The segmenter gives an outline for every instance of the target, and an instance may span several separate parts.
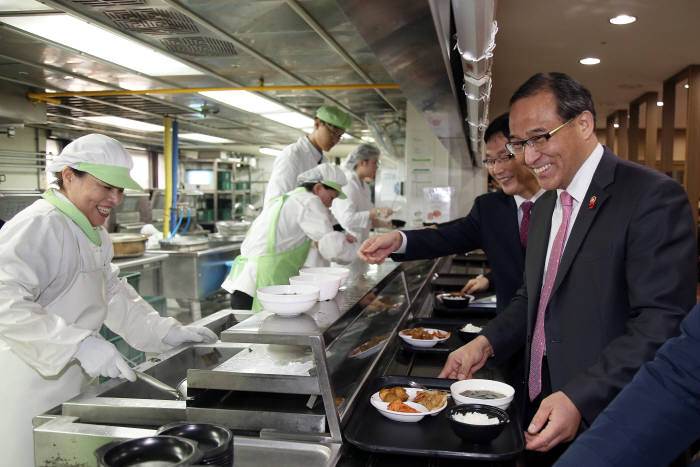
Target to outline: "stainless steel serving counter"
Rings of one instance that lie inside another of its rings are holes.
[[[394,263],[389,261],[382,265],[352,264],[350,278],[334,300],[317,303],[313,309],[297,318],[282,318],[263,311],[241,322],[238,310],[222,310],[198,321],[218,334],[222,340],[210,345],[193,345],[174,349],[138,365],[138,369],[172,386],[187,378],[188,392],[194,399],[186,402],[175,400],[140,381],[111,380],[95,387],[34,420],[37,466],[53,466],[59,458],[65,466],[94,465],[92,450],[112,439],[127,439],[150,434],[159,426],[173,421],[186,420],[224,424],[236,432],[236,466],[283,465],[311,467],[337,465],[342,447],[341,426],[352,410],[356,396],[371,373],[386,360],[385,350],[398,329],[415,310],[413,306],[424,306],[416,299],[422,292],[434,268],[433,262]]]

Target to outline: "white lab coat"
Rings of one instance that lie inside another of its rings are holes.
[[[33,445],[32,418],[37,415],[79,394],[91,381],[74,358],[79,345],[87,336],[97,333],[103,323],[138,350],[160,352],[173,348],[161,342],[170,329],[178,323],[172,318],[162,318],[122,279],[117,278],[119,269],[111,263],[113,248],[109,236],[103,228],[98,229],[103,245],[94,245],[74,222],[46,200],[41,199],[19,213],[0,230],[0,366],[5,374],[5,384],[0,385],[1,410],[0,450],[3,454],[2,465],[33,466]]]
[[[290,192],[297,187],[297,176],[302,173],[313,168],[322,163],[328,162],[328,160],[311,142],[307,136],[302,136],[296,142],[285,147],[281,154],[275,159],[269,182],[267,186],[264,201],[265,206],[269,200]]]
[[[372,226],[372,222],[370,218],[370,212],[374,207],[371,201],[371,189],[369,184],[364,182],[358,177],[357,173],[354,171],[346,171],[348,183],[343,186],[343,192],[348,199],[334,199],[331,209],[332,213],[342,226],[344,230],[357,238],[359,245],[369,237],[369,231]]]
[[[285,202],[280,212],[276,234],[275,253],[285,252],[300,246],[309,239],[318,242],[318,251],[325,259],[347,264],[355,258],[355,250],[347,241],[344,234],[333,230],[331,223],[329,210],[323,204],[319,197],[309,191],[300,191],[292,194]],[[262,212],[254,221],[241,246],[241,255],[248,258],[257,257],[266,254],[267,237],[274,211],[274,203],[265,206]],[[242,272],[233,279],[227,278],[221,286],[232,294],[236,289],[253,297],[256,291],[257,263],[249,261],[244,263]]]

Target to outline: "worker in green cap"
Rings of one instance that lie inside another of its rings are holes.
[[[300,137],[295,143],[291,144],[284,149],[281,155],[276,158],[265,194],[264,203],[266,204],[269,200],[285,194],[295,188],[298,175],[328,161],[323,152],[328,151],[336,145],[345,131],[349,128],[352,120],[348,114],[333,106],[322,106],[317,110],[312,133],[306,136]]]

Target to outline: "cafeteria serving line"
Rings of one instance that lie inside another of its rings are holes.
[[[236,0],[0,0],[0,320],[0,349],[12,380],[0,402],[4,462],[19,467],[143,465],[294,466],[510,466],[579,465],[688,465],[697,454],[694,401],[678,394],[692,389],[697,310],[680,323],[700,295],[696,231],[700,202],[700,56],[698,52],[700,4],[673,0],[661,10],[645,0],[569,2],[490,0]],[[629,435],[654,451],[652,455],[629,454],[638,441],[618,442]],[[679,421],[671,430],[657,431],[657,420]],[[88,140],[108,141],[113,150],[87,145]],[[680,368],[672,360],[689,355]]]

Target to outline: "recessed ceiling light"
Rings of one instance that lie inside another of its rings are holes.
[[[203,73],[155,50],[96,26],[89,23],[65,14],[47,14],[43,15],[26,15],[0,18],[1,22],[48,40],[94,56],[132,70],[152,76],[202,75]]]
[[[609,23],[616,25],[621,25],[628,24],[632,23],[636,21],[636,17],[624,14],[619,15],[609,19]]]
[[[580,63],[584,65],[595,65],[600,63],[600,59],[595,57],[587,57],[579,60]]]
[[[661,101],[657,101],[656,105],[659,107],[661,107],[665,104]]]
[[[90,117],[81,117],[81,119],[90,121],[106,125],[146,132],[165,131],[163,126],[135,120],[121,117],[107,116],[92,116]]]
[[[620,126],[620,124],[618,123],[614,123],[613,126],[615,128],[619,128]]]
[[[685,85],[684,83],[684,88],[688,89],[689,88],[689,84],[687,82]]]

